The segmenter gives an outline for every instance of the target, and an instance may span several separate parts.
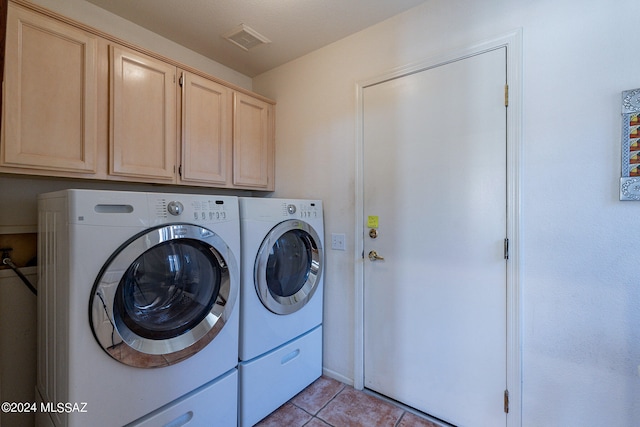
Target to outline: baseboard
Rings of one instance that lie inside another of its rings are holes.
[[[341,382],[351,386],[353,386],[354,382],[353,379],[347,377],[339,373],[324,367],[323,368],[323,375]]]

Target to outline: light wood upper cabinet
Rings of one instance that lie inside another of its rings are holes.
[[[232,91],[228,88],[213,81],[191,73],[184,72],[181,79],[182,93],[182,156],[180,182],[199,184],[209,184],[221,186],[228,186],[230,182],[232,147]]]
[[[184,73],[182,88],[182,156],[180,181],[196,185],[212,185],[224,187],[266,190],[274,190],[273,161],[274,156],[273,137],[273,105],[251,96],[230,89],[209,79],[190,73]]]
[[[0,172],[68,177],[270,191],[274,191],[274,102],[150,51],[141,48],[24,0],[11,0],[8,7],[2,129],[0,139]],[[180,75],[184,76],[182,87],[177,79]]]
[[[54,175],[65,175],[92,174],[96,173],[98,135],[97,126],[98,103],[97,98],[98,85],[97,74],[97,38],[87,32],[48,17],[9,3],[7,24],[3,120],[3,135],[0,160],[4,172],[35,173],[52,170]],[[17,168],[9,171],[4,167]]]
[[[270,190],[274,189],[273,171],[274,167],[274,110],[273,105],[242,93],[236,92],[234,96],[233,152],[233,184],[238,187]]]
[[[176,127],[177,115],[176,90],[176,67],[146,55],[113,44],[110,48],[110,117],[109,174],[154,181],[175,182],[177,132]]]

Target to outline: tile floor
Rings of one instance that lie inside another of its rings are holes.
[[[256,427],[379,427],[440,427],[441,425],[427,420],[403,409],[391,403],[381,400],[370,394],[360,391],[333,379],[323,376],[274,412],[257,424]]]

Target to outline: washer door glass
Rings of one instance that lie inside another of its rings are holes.
[[[103,268],[94,286],[90,308],[90,320],[95,337],[106,352],[120,362],[137,367],[159,367],[174,364],[196,353],[215,338],[227,321],[235,303],[238,290],[238,265],[226,243],[212,231],[198,226],[180,224],[151,229],[136,236],[119,248]]]
[[[177,337],[197,326],[210,311],[219,292],[222,273],[224,269],[208,247],[194,240],[164,242],[150,249],[137,258],[124,274],[117,289],[114,304],[114,316],[117,322],[122,322],[133,333],[144,338],[159,340]]]
[[[256,290],[264,306],[276,314],[290,314],[300,309],[310,300],[318,286],[322,268],[322,248],[319,237],[313,228],[306,222],[295,220],[287,220],[274,227],[263,242],[258,254],[254,268]]]

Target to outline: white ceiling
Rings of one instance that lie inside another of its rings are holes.
[[[426,0],[133,0],[86,0],[96,5],[165,37],[226,66],[250,77],[255,76],[409,9]],[[271,43],[258,46],[247,52],[221,37],[240,24],[245,24],[267,38]]]

